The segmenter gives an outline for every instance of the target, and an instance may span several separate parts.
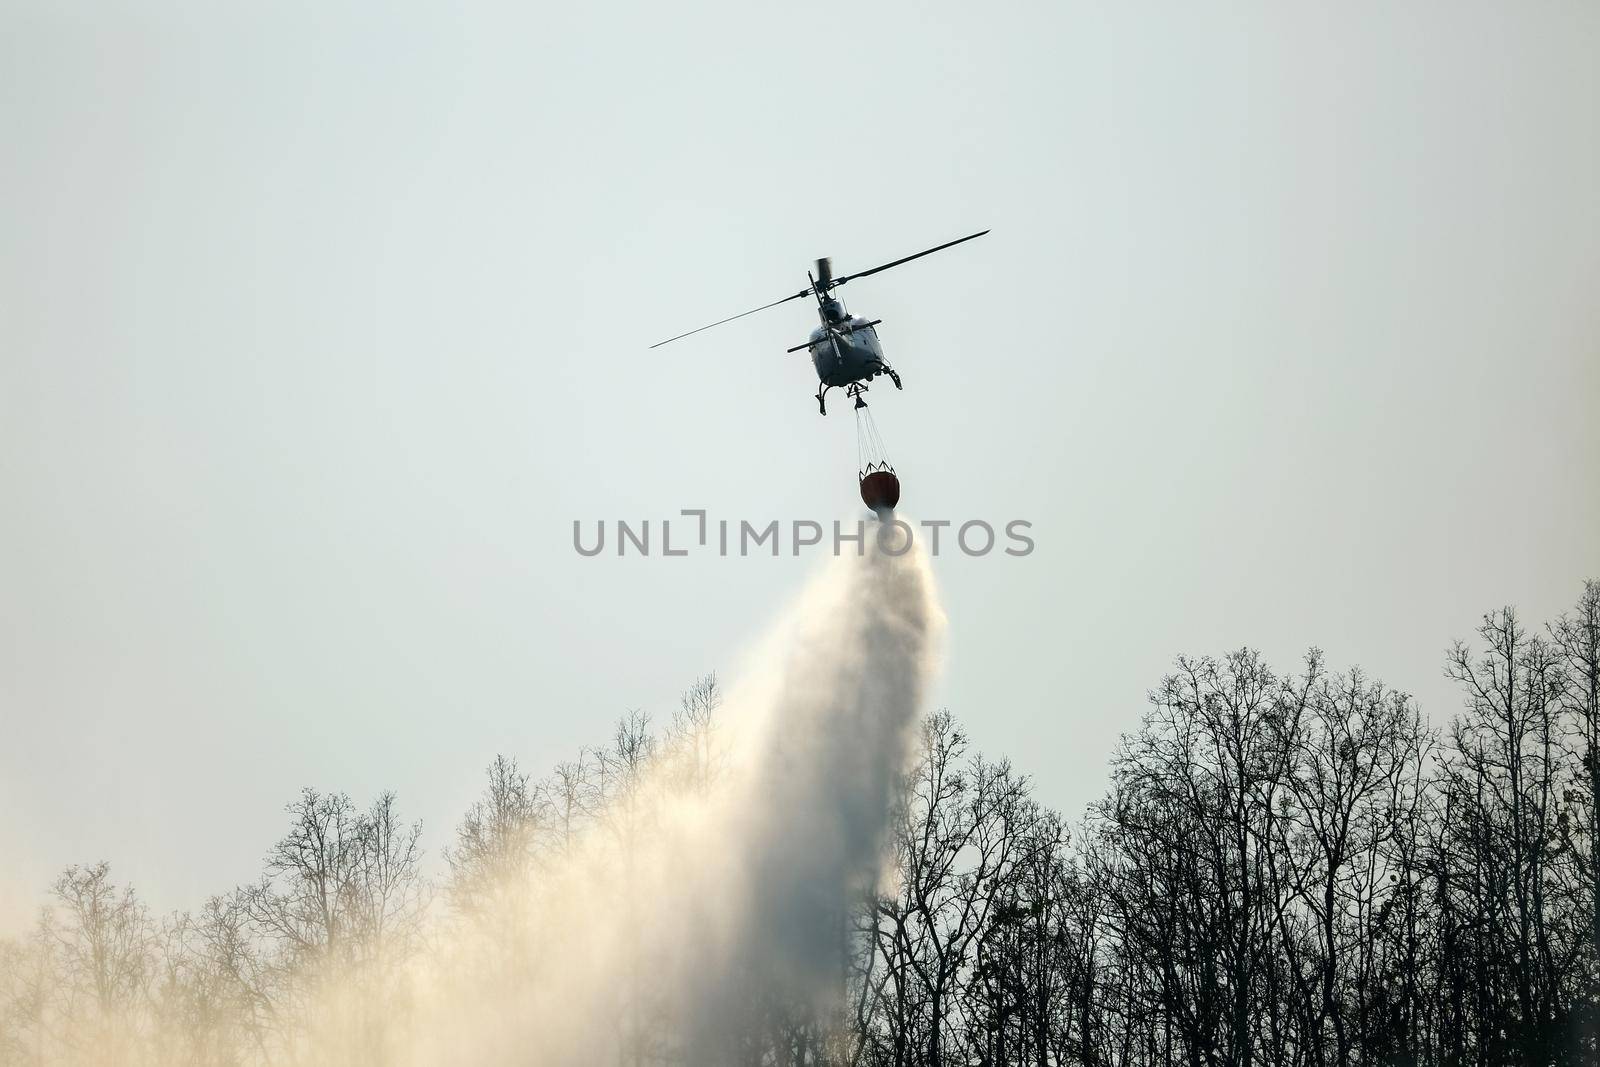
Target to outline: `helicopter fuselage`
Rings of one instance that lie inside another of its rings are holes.
[[[812,331],[809,340],[809,351],[820,382],[828,386],[841,387],[871,378],[885,370],[882,348],[873,325],[859,316],[854,316],[831,328],[821,325]]]
[[[877,323],[858,316],[851,316],[838,299],[829,299],[818,308],[820,325],[811,331],[807,346],[820,382],[827,387],[843,387],[869,379],[888,370],[875,328]]]

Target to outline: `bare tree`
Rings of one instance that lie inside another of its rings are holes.
[[[1567,1022],[1566,979],[1574,961],[1572,941],[1550,905],[1552,895],[1561,893],[1552,857],[1560,845],[1557,806],[1567,772],[1557,717],[1561,688],[1560,662],[1549,642],[1527,634],[1511,608],[1486,614],[1478,632],[1485,648],[1477,654],[1460,641],[1450,651],[1446,673],[1464,687],[1468,705],[1453,727],[1457,808],[1471,836],[1462,842],[1464,852],[1475,855],[1474,916],[1493,945],[1484,945],[1476,983],[1485,999],[1479,1043],[1498,1057],[1508,1057],[1514,1048],[1538,1057],[1560,1048]],[[1507,989],[1511,996],[1503,1001],[1494,994]]]
[[[672,762],[675,787],[691,793],[704,793],[721,774],[723,757],[717,746],[716,714],[722,704],[722,695],[715,673],[701,677],[683,694],[678,711],[674,714],[666,732],[667,753]]]
[[[53,893],[61,909],[59,920],[50,926],[57,943],[68,1016],[68,1044],[83,1058],[99,1062],[127,1057],[142,1036],[143,1010],[155,970],[156,930],[147,910],[131,886],[118,886],[111,880],[109,864],[103,862],[87,867],[71,866],[56,882]]]
[[[476,939],[478,948],[505,974],[525,973],[531,964],[533,924],[531,910],[535,901],[536,875],[542,852],[548,850],[554,821],[552,806],[541,788],[532,784],[514,760],[498,755],[488,768],[486,792],[469,809],[458,828],[455,845],[444,852],[451,873],[446,892],[451,907]]]
[[[1221,661],[1184,659],[1152,699],[1154,709],[1139,733],[1129,736],[1113,762],[1113,790],[1095,809],[1095,826],[1110,846],[1100,852],[1099,887],[1108,894],[1125,978],[1139,987],[1130,1008],[1157,1008],[1163,1053],[1198,1064],[1248,1064],[1254,1061],[1258,1020],[1282,1029],[1280,998],[1269,995],[1287,886],[1274,873],[1271,857],[1278,806],[1288,795],[1289,764],[1283,686],[1255,652],[1243,651]]]
[[[1306,699],[1289,703],[1300,716],[1293,732],[1292,772],[1285,778],[1294,799],[1285,821],[1291,839],[1282,848],[1292,872],[1295,899],[1307,912],[1314,946],[1315,1006],[1308,1036],[1319,1049],[1326,1029],[1331,1037],[1330,1061],[1348,1067],[1363,1043],[1371,1022],[1369,1012],[1379,981],[1376,947],[1379,928],[1394,915],[1391,897],[1399,878],[1388,849],[1402,826],[1397,816],[1418,804],[1419,773],[1428,745],[1419,717],[1405,696],[1366,680],[1357,669],[1335,679],[1322,674],[1317,654],[1308,659]]]
[[[401,969],[418,947],[427,894],[420,873],[420,824],[402,825],[397,816],[393,794],[383,793],[365,812],[357,810],[347,795],[306,790],[286,809],[291,817],[290,831],[269,850],[264,878],[242,894],[245,913],[275,948],[272,977],[264,984],[276,1001],[272,1017],[306,1024],[310,1034],[281,1034],[287,1041],[305,1040],[350,1063],[379,1060],[395,1033],[385,1027],[392,1002],[402,992],[397,985]]]
[[[1008,877],[1021,854],[1027,809],[1024,783],[1006,766],[967,756],[968,741],[947,712],[938,712],[923,723],[919,755],[895,815],[893,845],[899,890],[877,900],[873,933],[884,971],[875,1008],[885,1016],[887,1063],[943,1063],[948,1045],[969,1041],[961,986],[997,899],[994,889]]]
[[[637,890],[639,878],[637,863],[645,838],[652,833],[655,813],[651,800],[651,773],[659,757],[659,746],[645,714],[636,711],[623,718],[615,728],[611,745],[597,753],[601,822],[620,860],[623,904],[620,915],[628,948],[623,1007],[619,1015],[619,1039],[625,1060],[639,1066],[666,1036],[653,1031],[650,1022],[661,1015],[663,991],[647,987],[647,973],[651,968],[644,949]]]
[[[1574,610],[1562,616],[1551,628],[1552,638],[1564,668],[1561,705],[1577,747],[1577,767],[1569,804],[1556,823],[1565,850],[1576,869],[1576,879],[1587,921],[1587,948],[1584,961],[1585,982],[1593,995],[1600,992],[1600,581],[1589,580],[1585,584]],[[1588,1039],[1592,1048],[1597,1038],[1591,1029]]]

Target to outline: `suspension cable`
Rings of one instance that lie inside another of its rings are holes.
[[[875,469],[892,469],[888,460],[887,449],[870,408],[864,405],[855,409],[857,427],[858,473],[862,476]]]

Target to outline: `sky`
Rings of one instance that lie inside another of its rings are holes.
[[[1594,4],[654,4],[0,3],[0,865],[0,930],[21,924],[63,866],[105,859],[164,911],[253,879],[299,788],[398,793],[436,858],[496,752],[538,771],[597,742],[632,708],[665,719],[698,674],[736,671],[743,651],[824,562],[821,557],[580,557],[572,522],[663,520],[691,507],[734,522],[857,519],[855,425],[843,397],[820,419],[803,342],[816,317],[800,300],[651,352],[651,342],[800,290],[816,256],[847,273],[986,227],[989,236],[840,290],[852,311],[872,317],[905,391],[875,382],[870,398],[912,518],[1031,522],[1032,554],[934,560],[950,628],[935,701],[957,713],[977,746],[1033,777],[1038,795],[1074,817],[1105,788],[1106,760],[1175,656],[1253,647],[1287,670],[1313,645],[1410,693],[1442,725],[1457,705],[1442,656],[1487,610],[1513,602],[1536,624],[1566,608],[1600,567],[1600,15]]]

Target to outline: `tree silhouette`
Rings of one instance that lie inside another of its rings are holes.
[[[1008,763],[978,754],[952,714],[939,710],[922,722],[892,810],[882,878],[839,905],[847,966],[824,996],[780,996],[754,979],[727,995],[747,999],[718,1054],[737,1064],[891,1066],[961,1064],[1110,1067],[1321,1067],[1594,1064],[1600,1053],[1600,582],[1586,582],[1571,612],[1540,628],[1502,607],[1444,656],[1462,706],[1430,727],[1410,698],[1353,668],[1335,672],[1316,649],[1285,673],[1251,650],[1179,659],[1111,757],[1106,791],[1071,828]],[[636,1065],[691,1061],[640,901],[661,869],[636,862],[672,808],[712,794],[733,768],[719,722],[721,691],[712,675],[693,684],[659,735],[640,711],[624,716],[610,740],[536,778],[499,756],[442,854],[437,898],[425,874],[421,827],[402,821],[392,793],[361,807],[344,794],[305,790],[287,806],[287,832],[267,850],[259,880],[161,919],[103,863],[67,868],[29,931],[0,943],[0,1064],[410,1063],[420,998],[447,989],[498,996],[493,1011],[560,987],[544,951],[563,936],[550,904],[558,872],[581,857],[592,902],[626,952],[595,1059]],[[538,1047],[513,1046],[508,1062],[541,1062]]]

